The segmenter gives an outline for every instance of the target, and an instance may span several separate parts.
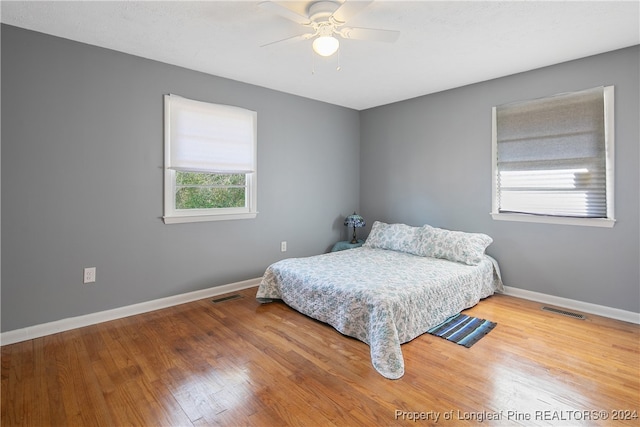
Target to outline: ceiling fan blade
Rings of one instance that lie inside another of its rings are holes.
[[[398,38],[401,32],[393,30],[374,29],[362,28],[343,28],[339,31],[339,35],[346,39],[350,39],[372,41],[394,43]]]
[[[360,1],[351,1],[347,0],[331,15],[335,20],[343,23],[347,22],[351,17],[355,15],[363,9],[367,7],[374,0]]]
[[[295,42],[306,40],[307,40],[313,37],[315,35],[312,33],[306,33],[298,35],[297,35],[286,38],[261,45],[260,47],[264,47],[271,46],[276,44],[280,44],[285,45]]]
[[[307,25],[311,22],[309,18],[305,16],[299,14],[277,3],[270,1],[263,1],[257,5],[263,9],[303,25]]]

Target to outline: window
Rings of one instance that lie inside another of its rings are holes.
[[[613,87],[609,86],[562,94],[540,99],[506,104],[493,108],[493,190],[492,215],[493,219],[612,227],[614,223],[613,182],[614,152]]]
[[[195,101],[174,95],[165,95],[165,156],[164,177],[165,195],[164,223],[171,223],[256,218],[256,188],[257,184],[256,169],[256,112],[236,107]]]

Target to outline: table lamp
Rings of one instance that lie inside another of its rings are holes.
[[[353,227],[353,235],[352,239],[350,243],[354,244],[357,243],[356,228],[360,228],[366,225],[364,218],[361,216],[356,214],[355,210],[353,214],[346,217],[344,223],[345,226]]]

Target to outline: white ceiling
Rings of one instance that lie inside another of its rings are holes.
[[[342,39],[339,53],[340,71],[336,71],[338,56],[323,58],[312,54],[310,41],[264,47],[260,45],[301,33],[300,25],[258,7],[258,1],[116,1],[112,2],[94,1],[2,1],[0,12],[4,23],[111,49],[207,73],[359,110],[390,103],[625,47],[640,44],[640,1],[409,1],[377,0],[348,21],[349,26],[402,31],[399,39],[393,44]],[[278,2],[303,14],[309,2]]]

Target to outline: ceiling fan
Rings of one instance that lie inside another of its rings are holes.
[[[259,3],[260,7],[304,26],[307,31],[301,34],[265,44],[263,46],[313,39],[313,51],[322,56],[331,56],[339,49],[339,38],[393,43],[399,36],[400,32],[391,30],[350,27],[345,26],[348,20],[370,4],[374,0],[362,1],[348,1],[342,2],[326,0],[311,2],[306,9],[307,17],[272,1],[266,1]]]

